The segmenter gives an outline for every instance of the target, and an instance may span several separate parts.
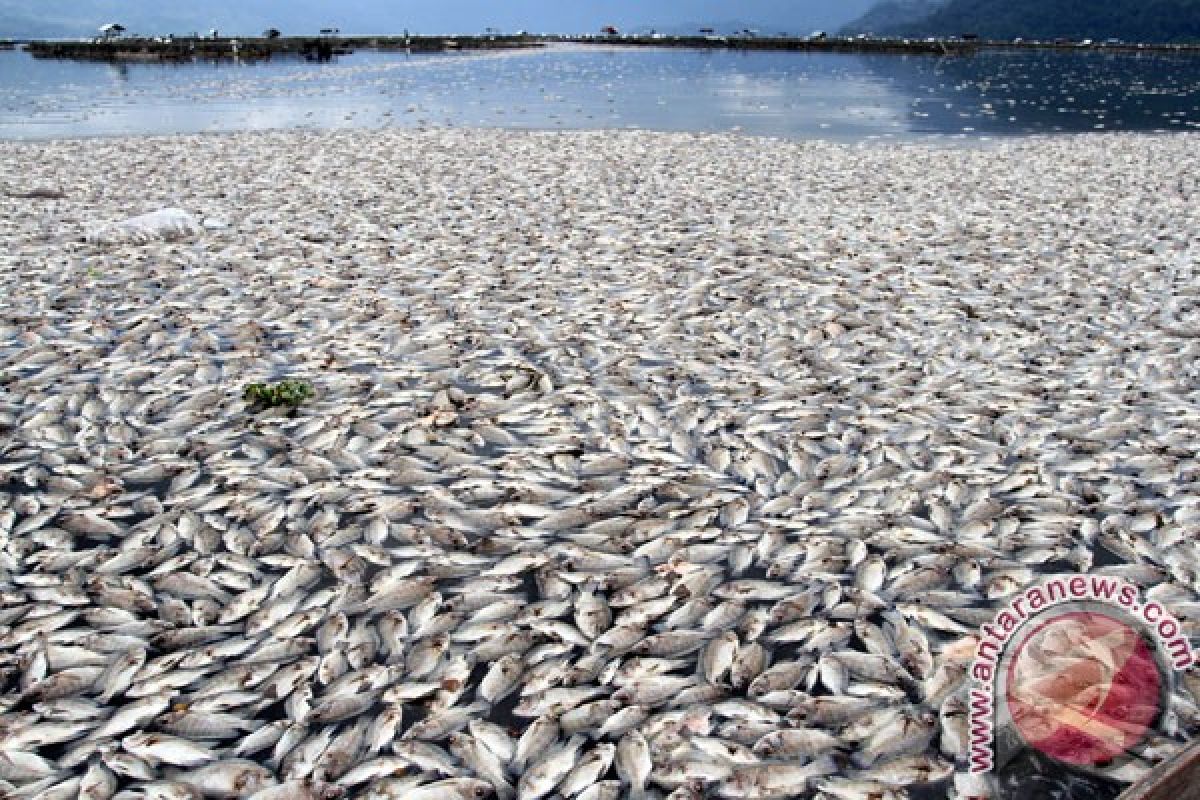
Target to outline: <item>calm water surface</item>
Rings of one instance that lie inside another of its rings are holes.
[[[283,58],[261,63],[117,64],[34,59],[24,52],[0,52],[0,139],[290,128],[328,128],[436,125],[532,128],[632,128],[691,131],[730,131],[787,137],[851,140],[943,136],[969,137],[1100,130],[1186,130],[1200,127],[1200,58],[1154,54],[1111,54],[1092,52],[985,52],[965,58],[556,46],[540,50],[478,54],[420,55],[362,51],[325,65]]]

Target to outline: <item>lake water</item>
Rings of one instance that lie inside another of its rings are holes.
[[[530,128],[630,128],[695,131],[738,131],[771,136],[849,140],[938,136],[969,137],[1102,130],[1186,130],[1200,127],[1200,58],[1171,54],[1028,51],[985,51],[972,56],[950,57],[630,48],[566,45],[526,51],[424,55],[362,51],[323,65],[284,58],[259,63],[119,64],[34,59],[23,51],[0,52],[0,139],[290,128],[328,128],[437,125]]]

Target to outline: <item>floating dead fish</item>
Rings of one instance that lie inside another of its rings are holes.
[[[1197,371],[1194,207],[1157,188],[1197,170],[1191,141],[1121,136],[1003,143],[994,149],[880,148],[637,132],[518,133],[434,130],[0,144],[0,161],[36,166],[47,186],[70,174],[71,197],[4,218],[0,358],[0,789],[16,796],[337,798],[618,797],[895,797],[950,776],[969,742],[964,686],[978,630],[1005,600],[1048,574],[1082,568],[1140,583],[1194,635],[1200,612]],[[1164,758],[1200,729],[1196,681],[1181,680],[1147,760]],[[42,225],[77,231],[188,186],[187,205],[93,230],[89,245],[46,237]],[[250,409],[245,385],[288,378],[311,382],[312,397],[292,408]],[[105,168],[137,151],[139,181],[115,182]]]

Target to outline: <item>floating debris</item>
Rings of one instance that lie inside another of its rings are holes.
[[[266,408],[279,406],[296,407],[313,396],[314,392],[312,385],[306,382],[293,379],[287,379],[274,384],[258,383],[252,383],[247,385],[243,392],[243,399],[250,403]]]
[[[10,197],[25,199],[62,199],[66,197],[66,193],[61,189],[46,187],[34,187],[27,189],[10,189],[6,190],[6,194]]]
[[[142,243],[155,239],[172,239],[185,238],[202,232],[204,228],[191,214],[179,208],[167,208],[115,222],[101,225],[90,229],[85,237],[86,242],[99,244]]]

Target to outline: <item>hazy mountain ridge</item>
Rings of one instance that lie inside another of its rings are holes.
[[[38,17],[16,13],[6,14],[0,11],[0,38],[67,38],[81,35],[78,25],[66,21],[43,17]]]
[[[498,30],[567,33],[599,32],[606,24],[624,30],[655,30],[663,32],[696,33],[700,27],[725,27],[731,20],[727,0],[659,0],[651,5],[638,0],[608,0],[604,2],[564,3],[559,0],[457,0],[439,5],[413,0],[216,0],[200,4],[164,3],[159,0],[0,0],[0,36],[28,37],[41,35],[92,36],[101,24],[118,21],[130,31],[152,35],[188,33],[216,28],[225,34],[250,35],[274,26],[286,34],[310,35],[325,27],[338,27],[345,33],[398,33],[406,29],[425,34],[481,32],[490,27]],[[782,31],[806,33],[815,28],[835,29],[869,8],[872,0],[742,0],[735,12],[743,27],[758,29],[764,36]],[[690,20],[719,20],[720,25],[708,25]]]
[[[1058,38],[1103,40],[1113,38],[1131,42],[1179,42],[1200,41],[1200,0],[950,0],[929,14],[871,26],[872,33],[903,36],[958,35],[968,32],[995,39],[1053,39]],[[897,6],[909,4],[912,0],[884,0],[846,28],[865,31],[873,19],[888,19]]]
[[[33,12],[25,0],[0,0],[0,35],[19,36],[55,35],[62,36],[90,36],[95,34],[99,26],[109,22],[120,22],[132,33],[153,35],[207,32],[210,28],[250,35],[271,26],[300,34],[316,33],[321,27],[336,25],[339,19],[361,17],[364,4],[361,0],[342,2],[334,11],[322,0],[301,0],[211,4],[200,11],[186,5],[164,4],[155,0],[92,0],[86,4],[70,0],[42,0]],[[391,15],[379,14],[373,21],[383,25]],[[392,22],[404,27],[397,19]]]
[[[695,36],[703,29],[712,29],[715,34],[729,34],[747,29],[758,30],[763,33],[776,32],[769,27],[765,28],[753,21],[737,19],[727,19],[719,21],[691,21],[667,24],[661,26],[649,25],[640,25],[629,29],[628,33],[641,34],[653,32],[676,36]]]
[[[841,29],[840,33],[844,35],[855,35],[861,33],[878,33],[891,31],[903,26],[914,24],[928,17],[945,6],[949,0],[885,0],[870,9],[863,15]]]
[[[748,29],[761,36],[774,36],[782,34],[793,36],[803,36],[811,33],[811,28],[799,21],[789,25],[767,24],[753,20],[733,19],[724,19],[716,21],[709,21],[674,23],[661,26],[641,25],[630,29],[628,33],[643,34],[653,32],[676,36],[694,36],[699,34],[701,30],[711,29],[715,35],[728,35],[740,33]]]

